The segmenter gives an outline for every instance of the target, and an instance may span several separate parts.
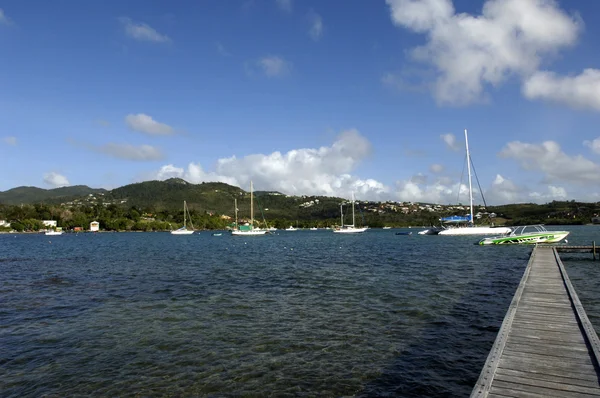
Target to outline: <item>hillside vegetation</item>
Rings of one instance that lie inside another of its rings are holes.
[[[108,191],[81,186],[67,187],[47,190],[33,187],[19,187],[0,193],[0,220],[7,220],[13,228],[20,230],[37,230],[43,227],[40,220],[56,220],[59,226],[68,229],[79,227],[87,230],[91,221],[99,221],[103,230],[165,230],[179,227],[183,221],[183,200],[187,202],[195,228],[221,229],[231,225],[235,214],[234,200],[237,200],[238,216],[241,222],[248,221],[250,214],[250,194],[241,188],[218,182],[194,184],[175,178],[164,181],[149,181],[131,184]],[[255,218],[258,224],[285,228],[291,225],[302,227],[325,227],[340,224],[340,204],[344,203],[345,223],[351,223],[351,208],[344,198],[317,196],[289,196],[276,192],[259,191],[254,194]],[[484,208],[479,206],[475,207],[475,213],[481,213],[482,218],[476,222],[514,225],[537,224],[585,224],[600,213],[600,203],[584,203],[572,201],[553,202],[546,204],[514,204]],[[358,201],[356,205],[356,224],[374,227],[389,226],[426,226],[439,224],[439,218],[450,215],[464,215],[468,213],[468,207],[460,205],[449,206],[414,203]],[[488,213],[496,213],[496,218],[486,219]]]

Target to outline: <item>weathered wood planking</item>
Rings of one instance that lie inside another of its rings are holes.
[[[555,248],[538,246],[534,248],[523,276],[507,312],[497,337],[471,395],[477,397],[600,397],[600,341],[581,304]]]

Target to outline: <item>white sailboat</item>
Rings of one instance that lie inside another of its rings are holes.
[[[184,226],[176,230],[171,231],[171,234],[176,235],[190,235],[194,233],[194,229],[192,221],[191,216],[189,216],[189,211],[187,207],[186,201],[184,201]],[[187,229],[187,225],[186,221],[188,215],[190,219],[191,228],[193,229],[189,230]]]
[[[361,233],[366,231],[369,227],[363,227],[359,228],[355,227],[355,213],[354,206],[355,202],[354,198],[354,194],[352,194],[352,225],[344,225],[343,205],[344,204],[340,205],[341,213],[341,226],[337,228],[334,228],[333,233],[343,233],[347,234],[354,233]]]
[[[457,221],[468,221],[468,225],[464,227],[447,228],[439,232],[438,235],[447,235],[451,236],[464,235],[498,235],[510,233],[513,229],[505,227],[475,226],[473,222],[473,197],[472,186],[471,165],[471,161],[468,143],[468,138],[467,131],[465,128],[465,143],[466,147],[467,163],[469,187],[470,209],[470,213],[466,219],[467,220],[462,220],[462,217],[453,216],[449,218]]]
[[[250,203],[251,219],[249,224],[241,226],[238,225],[237,216],[237,200],[234,201],[235,205],[235,224],[236,226],[232,233],[233,236],[256,236],[265,235],[268,231],[263,229],[254,228],[254,221],[253,198],[253,184],[251,180],[250,185],[250,195],[251,201]]]

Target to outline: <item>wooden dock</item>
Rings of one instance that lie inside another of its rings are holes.
[[[535,247],[521,281],[510,305],[496,339],[470,397],[589,397],[600,396],[600,341],[583,308],[571,283],[555,247]]]
[[[597,247],[595,241],[594,241],[591,246],[558,246],[560,245],[555,246],[558,253],[592,253],[593,255],[593,259],[596,260]]]

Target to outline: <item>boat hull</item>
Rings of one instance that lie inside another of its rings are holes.
[[[50,236],[56,236],[64,234],[62,233],[64,232],[56,231],[48,231],[50,232],[46,232],[45,235]]]
[[[528,244],[551,243],[557,243],[564,239],[569,235],[570,231],[547,231],[549,232],[530,233],[508,236],[502,236],[486,238],[482,239],[479,243],[480,245],[519,244]]]
[[[171,234],[174,235],[190,235],[194,233],[194,231],[192,230],[174,230],[176,231],[171,231]]]
[[[257,236],[264,235],[268,232],[265,230],[259,230],[241,231],[235,230],[231,232],[232,236]]]
[[[511,233],[512,229],[507,227],[459,227],[457,228],[450,228],[440,231],[437,235],[455,236],[478,235],[498,235]]]
[[[333,231],[334,233],[347,234],[361,233],[365,232],[368,228],[364,227],[366,228],[350,228],[336,229]]]

